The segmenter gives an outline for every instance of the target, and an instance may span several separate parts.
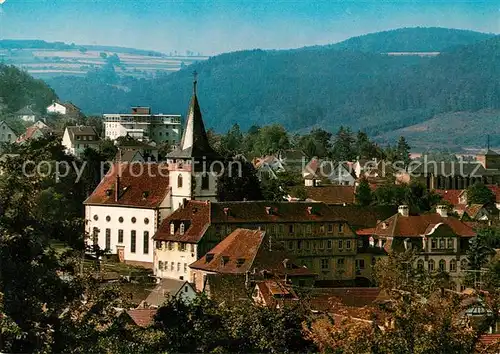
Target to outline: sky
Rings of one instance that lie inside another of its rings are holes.
[[[80,44],[113,45],[166,52],[190,50],[208,55],[246,49],[281,49],[333,43],[358,35],[403,27],[442,27],[466,29],[499,34],[500,30],[500,0],[467,1],[425,0],[367,0],[363,1],[331,0],[282,0],[276,1],[240,0],[64,0],[0,0],[0,39],[38,39]]]

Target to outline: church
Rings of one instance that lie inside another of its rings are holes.
[[[166,162],[154,163],[135,162],[114,164],[90,196],[84,201],[85,211],[85,227],[88,245],[98,245],[101,250],[107,249],[110,254],[116,254],[121,262],[149,267],[153,265],[153,237],[162,221],[174,211],[192,199],[197,200],[216,201],[217,181],[217,174],[223,167],[222,158],[210,146],[204,125],[196,91],[197,85],[196,75],[193,84],[193,93],[189,106],[181,142],[177,148],[168,154]]]

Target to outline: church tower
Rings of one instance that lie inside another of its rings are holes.
[[[195,72],[193,84],[193,93],[188,110],[185,127],[180,145],[178,148],[167,155],[167,160],[169,171],[169,179],[171,188],[172,202],[172,211],[178,209],[185,201],[191,199],[216,201],[216,192],[217,172],[222,168],[222,157],[213,150],[209,143],[204,125],[200,108],[197,96],[197,80]]]

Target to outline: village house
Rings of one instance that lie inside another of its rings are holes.
[[[100,140],[96,131],[94,127],[90,126],[69,126],[65,129],[62,140],[62,144],[65,148],[67,153],[73,155],[77,157],[81,157],[86,148],[91,148],[97,151],[99,148]]]
[[[356,182],[356,175],[350,165],[346,163],[334,163],[333,161],[323,160],[316,158],[312,158],[304,168],[302,172],[302,177],[303,177],[305,186],[316,186],[324,184],[324,183],[336,185],[350,186],[354,186]]]
[[[15,112],[15,116],[19,119],[24,121],[25,122],[35,122],[40,116],[40,114],[32,110],[31,106],[26,106]]]
[[[17,136],[10,126],[4,121],[0,121],[0,143],[13,143],[17,140]]]
[[[256,281],[273,280],[303,286],[307,284],[312,285],[316,275],[306,267],[299,266],[285,251],[273,248],[272,241],[266,237],[266,232],[261,230],[254,230],[238,228],[231,233],[202,257],[190,265],[191,273],[191,281],[195,286],[197,291],[202,291],[213,297],[223,298],[234,301],[244,297],[252,291]]]
[[[157,285],[142,303],[139,307],[146,308],[157,308],[161,306],[168,298],[174,298],[181,299],[187,301],[193,300],[196,296],[196,291],[192,285],[186,280],[171,279],[163,278],[165,279],[160,279]]]
[[[109,250],[111,254],[117,254],[120,261],[152,268],[154,247],[152,237],[155,233],[162,219],[171,213],[171,202],[168,171],[167,166],[152,163],[143,165],[122,163],[124,164],[115,164],[90,196],[84,203],[85,211],[86,232],[91,237],[87,240],[87,244],[97,244],[100,248]]]
[[[469,225],[454,217],[448,215],[447,206],[437,206],[435,213],[416,215],[409,215],[408,205],[400,205],[398,213],[378,223],[375,228],[359,230],[360,242],[357,259],[363,259],[365,264],[371,265],[375,264],[377,258],[382,257],[385,252],[399,252],[411,249],[417,250],[418,257],[414,266],[431,271],[440,271],[447,272],[451,275],[450,288],[459,288],[462,284],[464,272],[467,268],[466,250],[468,249],[469,240],[477,234]],[[371,279],[371,267],[363,272],[364,277]]]
[[[64,103],[56,101],[53,102],[53,103],[46,108],[47,113],[50,114],[58,114],[66,117],[75,119],[80,117],[81,115],[81,110],[77,106],[70,102],[66,102]]]
[[[256,201],[222,202],[188,201],[165,220],[154,237],[156,244],[154,273],[160,277],[170,277],[186,279],[189,275],[187,265],[203,256],[229,234],[237,228],[259,229],[265,231],[272,244],[285,250],[295,257],[301,265],[305,265],[312,271],[318,274],[318,282],[327,284],[353,282],[355,275],[356,235],[345,220],[341,218],[324,203]]]
[[[22,144],[33,139],[38,139],[53,133],[53,130],[43,122],[42,121],[38,121],[26,129],[25,133],[18,137],[18,138],[15,143]]]
[[[148,142],[140,141],[128,135],[115,140],[115,145],[118,150],[116,161],[130,162],[135,161],[131,158],[137,157],[137,160],[143,159],[143,161],[159,161],[159,155],[158,146],[153,142]]]

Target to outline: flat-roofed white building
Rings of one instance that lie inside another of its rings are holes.
[[[132,107],[131,113],[119,114],[103,114],[105,137],[115,141],[119,137],[129,136],[141,141],[153,141],[159,144],[165,143],[175,147],[179,144],[182,134],[182,130],[181,115],[163,114],[152,114],[150,107]]]

